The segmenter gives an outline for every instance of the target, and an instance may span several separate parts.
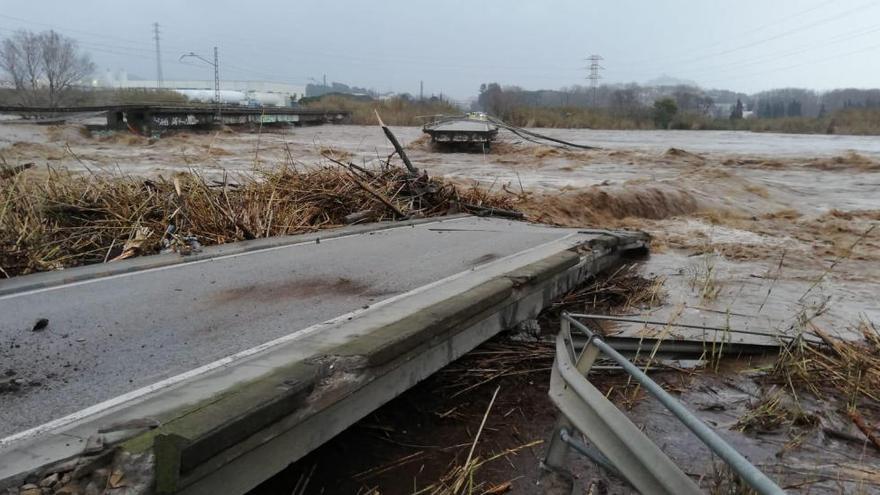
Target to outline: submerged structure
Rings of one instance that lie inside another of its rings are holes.
[[[472,112],[461,116],[443,117],[423,125],[423,132],[431,136],[432,142],[463,147],[470,146],[480,146],[489,147],[491,143],[497,136],[499,128],[484,112]]]

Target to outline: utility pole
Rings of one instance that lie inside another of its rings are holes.
[[[209,65],[213,66],[214,70],[214,102],[216,107],[215,114],[215,122],[221,122],[221,108],[220,85],[219,62],[218,47],[215,46],[213,50],[214,55],[213,62],[193,52],[181,55],[180,59],[181,61],[185,58],[189,57],[196,58]]]
[[[156,74],[157,88],[161,88],[163,83],[163,79],[161,59],[160,42],[160,37],[159,26],[158,22],[153,22],[156,57]]]
[[[215,46],[213,50],[214,52],[214,73],[215,95],[216,113],[215,120],[220,123],[221,119],[221,109],[220,86],[219,64],[218,47]]]
[[[420,88],[419,97],[419,101],[423,101],[423,90],[424,88],[423,81],[420,81]]]
[[[592,91],[592,106],[597,108],[597,96],[598,82],[601,78],[599,71],[605,69],[598,63],[604,59],[599,55],[592,54],[586,60],[590,62],[589,69],[589,74],[587,78],[590,82],[590,86]]]
[[[326,74],[323,74],[323,87],[325,88],[327,87],[327,83]]]

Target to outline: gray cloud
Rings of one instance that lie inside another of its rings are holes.
[[[564,0],[537,1],[485,0],[351,2],[326,0],[274,1],[188,1],[121,2],[117,0],[33,1],[5,0],[0,17],[0,36],[19,28],[40,29],[52,27],[79,40],[102,68],[122,69],[149,79],[156,75],[152,49],[152,22],[161,23],[165,78],[209,78],[209,68],[184,65],[176,61],[180,54],[192,50],[208,55],[213,45],[219,45],[224,77],[275,80],[305,84],[311,78],[350,83],[382,90],[417,92],[422,79],[427,92],[462,98],[475,94],[481,82],[495,81],[531,88],[553,88],[585,83],[585,57],[594,52],[604,56],[604,82],[645,81],[664,74],[695,81],[704,86],[750,91],[787,86],[817,88],[878,86],[880,66],[874,62],[880,52],[880,2],[853,0],[743,0],[735,2],[684,0],[607,2]]]

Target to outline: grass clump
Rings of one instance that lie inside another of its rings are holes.
[[[796,339],[782,349],[779,358],[774,365],[771,375],[776,380],[789,386],[793,391],[799,389],[806,390],[819,397],[825,392],[830,392],[836,397],[845,398],[848,408],[852,410],[863,404],[877,404],[880,400],[880,333],[872,323],[861,322],[858,329],[863,338],[859,340],[847,340],[835,337],[812,325],[810,333],[820,338],[822,343],[811,342],[804,339]]]
[[[817,426],[819,421],[817,417],[804,411],[798,403],[780,389],[774,389],[764,395],[750,407],[749,411],[740,418],[734,426],[736,430],[761,433],[774,431],[786,425],[809,427]]]

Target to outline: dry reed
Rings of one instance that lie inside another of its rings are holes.
[[[861,322],[858,329],[863,338],[859,340],[846,340],[832,336],[810,322],[810,333],[819,337],[824,345],[812,343],[804,339],[797,339],[783,347],[770,375],[773,379],[786,385],[796,394],[796,390],[806,390],[820,398],[824,392],[830,392],[833,396],[843,398],[846,402],[848,409],[853,410],[863,404],[877,404],[880,400],[880,331],[871,323]]]
[[[287,166],[275,170],[241,178],[238,182],[212,181],[195,171],[151,179],[113,173],[82,174],[49,168],[45,172],[21,173],[0,180],[0,278],[94,263],[169,250],[186,253],[203,245],[211,245],[264,237],[304,233],[343,225],[348,215],[359,213],[358,221],[375,221],[440,215],[475,205],[511,209],[511,198],[476,187],[459,187],[422,175],[414,178],[401,169],[385,165],[374,169],[338,166],[299,169]]]

